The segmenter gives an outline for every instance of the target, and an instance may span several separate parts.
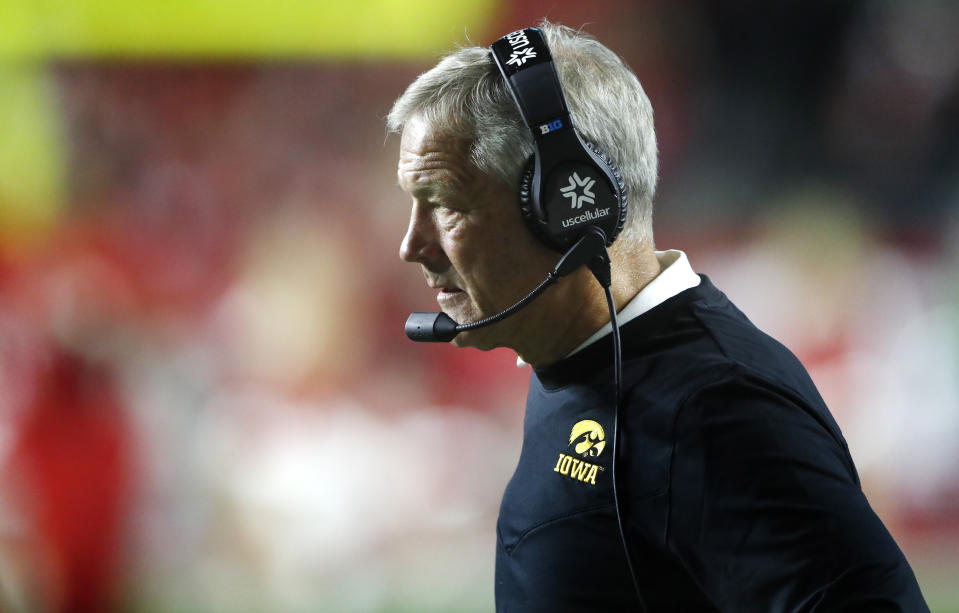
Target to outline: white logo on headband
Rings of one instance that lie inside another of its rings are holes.
[[[568,177],[569,185],[560,189],[563,196],[571,199],[571,208],[576,209],[582,208],[582,204],[593,204],[595,195],[591,190],[596,181],[588,176],[585,178],[580,178],[577,172]],[[577,188],[583,186],[583,193],[579,195]]]
[[[523,65],[528,60],[536,57],[536,52],[531,48],[527,47],[520,52],[514,51],[507,62],[507,64],[515,64],[519,66]]]
[[[530,44],[528,38],[523,30],[519,30],[505,36],[512,48],[512,52],[506,64],[514,64],[517,66],[522,66],[529,60],[535,58],[537,54]]]

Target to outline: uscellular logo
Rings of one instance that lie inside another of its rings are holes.
[[[515,64],[521,67],[528,60],[536,57],[536,53],[532,48],[528,47],[520,51],[513,51],[507,61],[507,64]]]
[[[505,36],[512,48],[512,53],[506,63],[509,65],[514,64],[518,67],[523,65],[529,60],[535,58],[537,54],[530,44],[526,34],[523,30],[519,30]]]
[[[583,420],[576,423],[571,430],[568,444],[579,457],[597,458],[604,450],[606,443],[604,430],[600,424],[593,420]],[[596,485],[596,477],[604,468],[565,453],[560,453],[556,464],[554,468],[554,472],[590,485]]]
[[[595,195],[592,191],[592,188],[595,184],[595,179],[588,177],[582,178],[574,171],[568,178],[569,184],[559,190],[564,195],[562,196],[571,199],[571,209],[581,209],[584,204],[595,204]],[[577,189],[581,187],[583,188],[581,195]]]

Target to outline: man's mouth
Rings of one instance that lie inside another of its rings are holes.
[[[460,301],[467,296],[466,292],[463,290],[454,286],[442,287],[438,288],[437,297],[437,301],[442,308],[447,308]]]
[[[449,300],[454,299],[457,297],[465,295],[465,293],[462,289],[454,287],[443,288],[439,288],[437,295],[437,300]]]

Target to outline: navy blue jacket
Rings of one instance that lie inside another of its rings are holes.
[[[626,536],[647,611],[928,611],[911,568],[893,539],[867,502],[843,436],[801,363],[782,345],[757,329],[704,275],[701,283],[623,325],[624,435],[618,468]],[[567,359],[533,373],[528,396],[521,458],[504,494],[497,527],[496,610],[501,613],[621,612],[639,610],[617,526],[611,486],[613,407],[612,342],[608,336]]]

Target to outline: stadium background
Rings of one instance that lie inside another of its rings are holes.
[[[401,90],[456,42],[483,43],[544,16],[595,34],[634,67],[653,102],[662,158],[655,232],[659,248],[680,248],[762,327],[792,348],[807,366],[846,434],[870,500],[911,560],[934,611],[959,611],[959,98],[959,4],[935,1],[768,2],[511,0],[323,2],[52,0],[0,0],[0,610],[18,612],[490,611],[494,526],[499,497],[518,455],[526,372],[515,367],[511,354],[411,345],[401,327],[409,310],[434,308],[419,272],[396,258],[409,204],[395,186],[396,138],[385,138],[382,119]]]

